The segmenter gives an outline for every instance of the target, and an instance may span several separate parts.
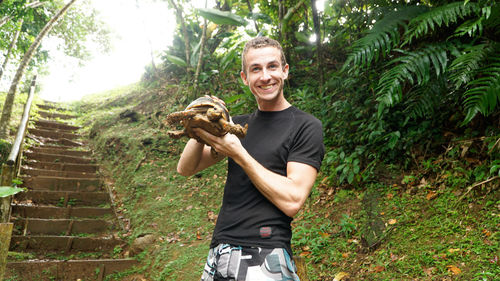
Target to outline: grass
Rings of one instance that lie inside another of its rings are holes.
[[[459,158],[460,148],[453,148],[443,155],[431,155],[411,171],[394,170],[384,181],[368,184],[358,189],[339,188],[325,180],[329,176],[321,172],[310,197],[293,222],[294,233],[292,243],[294,253],[305,258],[310,280],[332,280],[337,273],[346,272],[355,280],[500,280],[499,251],[500,201],[498,195],[498,181],[493,181],[477,188],[461,199],[469,185],[492,176],[487,172],[493,169]],[[211,237],[215,217],[220,207],[226,172],[226,161],[220,163],[192,177],[186,178],[175,173],[176,162],[186,140],[171,140],[166,135],[166,129],[155,117],[160,110],[164,114],[180,109],[175,100],[176,88],[168,88],[158,95],[150,89],[139,90],[137,85],[126,88],[127,92],[113,92],[103,101],[99,99],[77,105],[83,113],[80,123],[91,137],[91,144],[99,157],[109,187],[116,196],[116,211],[122,216],[127,230],[120,234],[131,244],[135,238],[147,234],[154,234],[157,241],[135,257],[142,263],[140,268],[110,276],[108,280],[122,280],[126,275],[139,274],[149,280],[196,280],[201,276]],[[137,111],[141,117],[136,122],[119,116],[126,109]],[[127,253],[128,248],[115,250],[116,254]]]

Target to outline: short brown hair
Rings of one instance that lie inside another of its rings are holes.
[[[246,69],[246,62],[245,57],[248,52],[250,49],[254,49],[268,47],[273,47],[277,48],[280,52],[281,56],[281,65],[283,69],[287,63],[286,60],[282,47],[279,42],[273,39],[266,37],[260,36],[252,39],[245,44],[242,54],[241,59],[242,66],[242,70],[245,74],[246,75],[247,74]]]

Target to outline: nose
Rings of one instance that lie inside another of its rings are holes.
[[[269,72],[266,68],[264,68],[262,74],[261,79],[263,80],[267,80],[271,79],[271,76]]]

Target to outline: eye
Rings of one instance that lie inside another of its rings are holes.
[[[249,70],[253,72],[258,72],[260,69],[260,67],[253,67]]]
[[[280,66],[277,64],[272,64],[268,67],[271,69],[276,69]]]

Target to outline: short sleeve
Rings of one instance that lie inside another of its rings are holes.
[[[292,137],[289,155],[288,156],[288,162],[297,162],[311,165],[319,171],[321,166],[325,151],[323,140],[323,131],[321,122],[311,115],[306,115],[307,119],[295,123],[300,126]]]

